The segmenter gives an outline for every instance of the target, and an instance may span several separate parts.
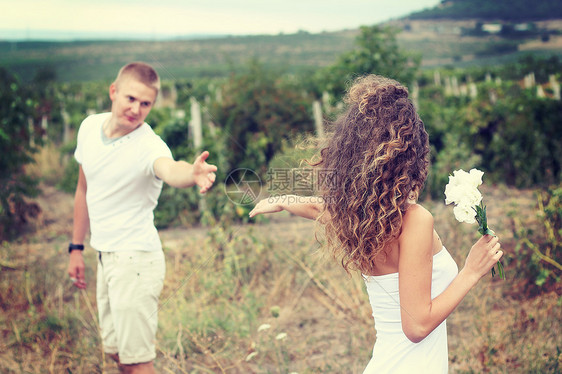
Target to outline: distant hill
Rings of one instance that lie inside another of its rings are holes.
[[[0,41],[0,66],[17,74],[23,82],[31,81],[38,72],[45,71],[54,73],[59,81],[67,82],[74,81],[111,80],[118,69],[127,62],[141,60],[154,64],[165,80],[189,79],[204,77],[222,77],[244,68],[250,59],[255,58],[268,68],[290,73],[311,72],[334,63],[340,55],[353,49],[358,29],[312,34],[305,31],[292,34],[241,36],[231,36],[194,40],[123,40],[43,41]],[[562,0],[451,0],[442,2],[439,6],[382,24],[402,30],[397,37],[399,45],[406,52],[421,55],[423,68],[495,65],[513,61],[528,53],[544,56],[562,55]]]
[[[514,22],[521,22],[545,20],[558,19],[562,18],[562,0],[443,0],[440,5],[434,8],[425,10],[411,14],[406,18],[415,19],[449,19],[454,20],[469,19],[492,20],[498,20]]]
[[[141,60],[151,63],[161,70],[163,79],[174,79],[200,77],[216,77],[223,76],[246,65],[250,59],[254,58],[271,68],[287,72],[296,72],[316,69],[334,63],[339,55],[353,48],[354,40],[359,30],[352,30],[333,33],[310,34],[304,31],[295,34],[279,35],[234,36],[212,39],[190,40],[142,41],[135,40],[105,41],[46,42],[41,41],[13,42],[0,42],[0,67],[4,67],[15,73],[24,81],[30,81],[39,69],[49,69],[55,71],[58,81],[70,81],[110,80],[114,78],[115,72],[127,62]]]

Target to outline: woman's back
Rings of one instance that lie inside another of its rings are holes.
[[[399,241],[398,239],[393,241],[381,251],[384,255],[376,257],[373,266],[372,272],[365,274],[366,275],[379,276],[394,273],[398,273],[400,254]],[[433,255],[437,254],[444,247],[439,236],[435,230],[433,230],[432,251]],[[422,206],[417,204],[414,200],[409,200],[410,208],[426,210]]]
[[[398,273],[385,274],[387,275],[365,277],[365,282],[373,312],[377,337],[373,352],[373,356],[364,373],[440,373],[447,373],[448,362],[447,353],[447,334],[445,321],[438,326],[435,330],[419,343],[413,343],[407,338],[402,329],[399,290],[399,278]],[[444,246],[438,253],[433,256],[433,266],[431,290],[431,297],[434,298],[442,292],[457,274],[458,270],[457,265]]]

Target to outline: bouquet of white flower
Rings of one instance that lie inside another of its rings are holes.
[[[478,222],[479,226],[478,230],[481,235],[496,235],[493,231],[487,227],[487,222],[486,207],[482,202],[482,196],[478,188],[482,183],[483,172],[477,169],[471,169],[469,173],[462,170],[458,170],[454,171],[452,176],[449,176],[449,182],[445,187],[446,204],[455,203],[453,211],[456,219],[460,222],[464,222],[472,224]],[[505,280],[505,275],[503,270],[503,266],[499,260],[497,265],[500,278]],[[492,268],[492,276],[495,276],[495,268]]]

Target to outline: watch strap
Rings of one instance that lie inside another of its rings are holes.
[[[83,251],[84,249],[84,245],[82,244],[76,244],[70,243],[68,249],[69,253],[73,251],[74,250],[78,250]]]

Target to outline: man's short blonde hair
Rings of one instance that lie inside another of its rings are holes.
[[[160,79],[157,73],[154,68],[150,65],[146,63],[142,62],[133,62],[126,65],[121,68],[114,83],[117,87],[120,81],[126,78],[132,78],[139,81],[147,86],[152,88],[158,93],[160,89]]]

